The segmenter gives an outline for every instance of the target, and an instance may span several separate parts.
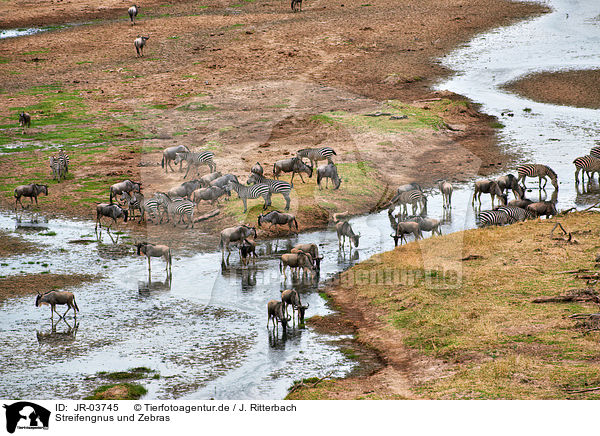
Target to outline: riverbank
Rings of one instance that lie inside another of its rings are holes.
[[[600,70],[575,70],[573,71],[548,72],[533,74],[511,83],[506,86],[507,91],[508,90],[535,101],[553,104],[596,109],[600,108]]]
[[[476,33],[545,10],[538,5],[484,1],[468,2],[450,0],[443,2],[399,2],[394,5],[353,1],[333,6],[313,2],[300,14],[291,14],[280,3],[198,4],[183,2],[145,6],[135,26],[129,25],[124,11],[107,7],[104,18],[85,24],[0,42],[0,74],[5,77],[0,114],[5,124],[0,135],[3,207],[12,207],[13,186],[34,181],[50,184],[50,197],[42,199],[41,211],[71,217],[94,218],[94,203],[107,201],[109,184],[127,178],[143,181],[145,191],[167,190],[183,181],[181,174],[165,173],[159,165],[162,149],[179,143],[213,150],[219,170],[244,176],[255,162],[260,160],[269,175],[274,161],[292,156],[298,148],[330,145],[337,150],[343,184],[337,192],[315,190],[314,177],[305,185],[295,181],[292,210],[297,216],[301,231],[326,226],[332,213],[348,210],[352,214],[366,213],[376,207],[395,185],[416,180],[426,185],[441,177],[460,182],[502,169],[513,158],[495,147],[495,132],[500,125],[458,95],[430,91],[430,85],[447,73],[435,59]],[[199,233],[210,233],[241,221],[253,224],[260,209],[258,200],[249,215],[242,214],[239,199],[223,208],[218,218],[197,224]],[[51,179],[47,161],[55,149],[46,148],[61,146],[71,155],[71,176],[59,185]],[[60,7],[42,0],[39,8],[29,8],[14,26],[65,23],[48,12]],[[69,22],[90,20],[90,3],[82,0],[70,3]],[[139,34],[151,34],[145,58],[136,58],[131,41]],[[22,109],[32,114],[32,127],[25,132],[15,126],[16,114]],[[274,206],[281,209],[283,202],[274,197]],[[197,214],[213,210],[207,204]],[[377,112],[391,115],[369,118]],[[15,145],[26,151],[15,154]]]
[[[290,395],[291,399],[425,398],[434,399],[598,399],[598,390],[585,390],[600,385],[598,329],[593,319],[574,319],[571,315],[597,313],[596,257],[597,237],[600,232],[600,214],[577,212],[557,219],[571,236],[571,240],[558,229],[551,234],[556,220],[534,220],[505,227],[470,230],[410,243],[392,251],[375,256],[341,274],[339,281],[325,290],[342,317],[351,323],[358,342],[376,349],[386,366],[368,377],[324,381],[313,388],[303,388]],[[322,319],[316,319],[317,324],[328,323]]]

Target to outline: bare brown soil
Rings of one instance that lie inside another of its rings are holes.
[[[28,275],[19,275],[0,278],[0,302],[8,298],[22,295],[42,293],[55,289],[67,289],[70,287],[75,286],[87,281],[96,280],[95,276],[83,274],[32,274]]]
[[[510,84],[507,89],[536,101],[561,105],[596,109],[600,108],[600,70],[574,70],[576,71],[553,72],[549,72],[530,75]]]
[[[0,258],[16,255],[29,253],[33,252],[37,249],[34,245],[27,242],[18,237],[13,236],[5,233],[4,231],[0,231]]]

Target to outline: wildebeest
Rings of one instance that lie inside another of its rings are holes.
[[[300,11],[302,11],[302,0],[291,0],[291,8],[293,12]]]
[[[326,165],[319,166],[317,169],[317,183],[320,189],[322,189],[321,184],[322,179],[331,179],[334,186],[334,190],[339,189],[342,181],[338,174],[336,165],[331,162]],[[326,189],[328,186],[328,180],[326,180]]]
[[[394,240],[396,247],[399,239],[401,243],[403,239],[406,243],[406,240],[404,237],[405,234],[413,234],[416,240],[420,239],[422,236],[420,227],[418,222],[413,221],[401,221],[397,223],[396,230],[395,234],[391,234],[391,236]]]
[[[313,167],[305,163],[298,157],[294,157],[287,159],[276,161],[273,166],[273,175],[277,180],[281,172],[285,172],[287,173],[292,172],[291,182],[293,182],[293,178],[295,174],[299,174],[303,183],[304,183],[302,173],[306,173],[310,179],[312,177]]]
[[[51,317],[53,318],[54,311],[58,314],[60,318],[64,318],[67,312],[72,308],[74,311],[74,317],[76,318],[77,311],[80,311],[76,303],[74,294],[72,292],[52,290],[42,294],[38,291],[35,304],[36,307],[46,304],[51,306]],[[68,307],[66,312],[61,316],[56,310],[56,305],[65,305],[65,303]]]
[[[132,26],[133,25],[135,25],[135,17],[137,16],[139,8],[139,6],[135,5],[135,4],[128,9],[128,14],[130,18]]]
[[[422,218],[417,221],[418,222],[420,231],[432,232],[432,236],[436,233],[441,236],[440,224],[441,224],[440,220],[432,218]]]
[[[187,152],[191,151],[184,145],[180,145],[166,148],[163,152],[163,156],[161,162],[161,167],[165,169],[165,172],[168,172],[168,167],[174,172],[170,162],[175,160],[176,153]],[[179,170],[182,171],[182,166],[183,160],[179,164]]]
[[[497,195],[504,206],[507,204],[507,195],[503,193],[497,182],[492,180],[486,179],[475,181],[475,188],[472,201],[473,206],[474,204],[476,197],[481,207],[481,193],[488,193],[491,195],[492,203],[492,208],[494,205],[494,200]]]
[[[360,232],[357,236],[353,231],[350,224],[346,221],[336,222],[336,230],[338,238],[338,244],[340,248],[343,248],[345,243],[346,237],[348,237],[350,241],[349,247],[351,248],[353,242],[356,248],[359,244]]]
[[[305,305],[302,304],[299,294],[296,290],[282,290],[281,293],[281,301],[283,304],[283,310],[285,314],[289,316],[288,309],[289,306],[292,306],[293,313],[292,318],[295,319],[294,312],[298,311],[298,320],[299,324],[303,324],[306,310],[309,306],[309,304]]]
[[[166,271],[168,276],[171,276],[172,257],[170,248],[165,245],[157,245],[150,243],[146,242],[136,243],[137,253],[138,256],[143,255],[147,256],[148,264],[148,269],[149,275],[151,272],[151,257],[161,257],[165,260],[166,264]]]
[[[31,123],[31,118],[30,114],[23,111],[19,115],[19,125],[24,128],[26,127],[29,128]]]
[[[256,162],[256,164],[252,166],[251,171],[251,172],[262,176],[263,174],[264,176],[264,172],[263,168],[259,162]]]
[[[256,251],[256,243],[247,239],[244,239],[241,244],[238,245],[238,247],[242,264],[247,264],[247,259],[252,258],[253,263],[257,256]]]
[[[527,211],[531,212],[534,216],[539,217],[544,215],[548,218],[558,214],[556,207],[554,203],[550,201],[543,201],[529,204],[526,208]]]
[[[218,186],[212,186],[205,188],[196,189],[191,195],[191,200],[198,206],[200,201],[210,201],[211,204],[218,203],[219,198],[225,194],[231,196],[230,191],[226,184],[225,188],[221,188]]]
[[[279,269],[283,274],[286,279],[286,268],[289,267],[292,273],[299,268],[303,270],[303,275],[310,271],[311,275],[315,273],[314,262],[311,255],[304,252],[300,252],[296,253],[286,253],[281,256],[280,261]]]
[[[514,206],[519,207],[525,209],[528,205],[533,203],[533,201],[529,199],[525,198],[521,198],[523,199],[517,199],[511,200],[508,204],[508,206]]]
[[[222,176],[221,172],[216,171],[205,175],[200,178],[201,184],[202,182],[202,187],[206,187],[210,186],[211,182],[217,179]]]
[[[138,36],[134,41],[134,45],[136,49],[137,54],[138,58],[139,56],[143,57],[143,49],[149,37],[145,36]]]
[[[14,191],[15,201],[15,211],[17,208],[17,202],[21,204],[22,208],[24,208],[21,201],[22,196],[26,197],[30,197],[31,203],[33,205],[33,198],[38,205],[37,196],[43,193],[47,196],[48,194],[48,186],[33,183],[28,185],[21,185],[16,187]]]
[[[397,188],[397,194],[414,190],[419,190],[417,191],[423,192],[422,188],[419,183],[414,182],[410,182],[412,183],[401,185],[401,186]]]
[[[123,217],[125,222],[127,222],[128,216],[128,211],[123,209],[118,205],[113,203],[109,204],[104,203],[100,203],[96,205],[97,216],[95,229],[97,230],[99,223],[102,228],[100,221],[102,217],[108,217],[112,219],[116,225],[117,219]]]
[[[229,245],[231,242],[235,242],[242,241],[250,236],[254,235],[254,240],[257,237],[256,228],[245,225],[238,226],[227,228],[222,231],[221,230],[219,247],[220,246],[222,253],[222,257],[224,257],[224,251],[227,247],[228,255],[228,259],[230,254]]]
[[[268,319],[267,328],[269,327],[269,323],[272,317],[273,321],[273,329],[278,328],[279,323],[281,323],[284,333],[287,328],[287,324],[291,318],[285,315],[283,311],[283,304],[281,301],[271,300],[267,303],[268,313]]]
[[[232,174],[226,174],[224,175],[219,177],[215,179],[214,179],[210,182],[210,186],[217,186],[221,188],[225,188],[230,181],[235,181],[233,182],[239,183],[237,176],[236,176]]]
[[[261,223],[266,222],[270,223],[270,228],[274,225],[288,225],[291,232],[293,223],[294,225],[295,223],[296,231],[298,231],[298,224],[294,215],[286,213],[282,213],[276,210],[275,210],[265,214],[259,215],[257,219],[259,228],[261,227]]]
[[[311,243],[306,243],[304,244],[297,244],[292,248],[291,253],[296,253],[300,251],[310,254],[313,259],[316,272],[320,271],[320,262],[324,257],[319,257],[319,253],[317,244]]]
[[[441,180],[440,182],[439,180],[438,186],[442,195],[443,199],[443,208],[447,208],[451,207],[451,199],[453,191],[453,187],[451,183],[450,183],[445,180]]]
[[[199,180],[194,180],[185,182],[178,186],[172,188],[166,193],[171,198],[179,197],[184,198],[188,197],[191,199],[192,192],[194,191],[202,186],[202,182]]]
[[[511,189],[516,198],[520,199],[524,197],[524,192],[523,188],[519,185],[518,180],[515,176],[511,174],[506,174],[508,175],[501,176],[496,179],[496,182],[502,191],[504,192]]]
[[[131,194],[133,192],[140,192],[141,183],[133,182],[128,179],[118,183],[113,184],[110,188],[110,193],[109,200],[112,204],[114,198],[120,195],[124,192]]]

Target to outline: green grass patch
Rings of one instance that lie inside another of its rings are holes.
[[[180,106],[176,108],[176,110],[183,111],[213,111],[218,109],[216,107],[209,104],[202,103],[196,102],[192,102]]]

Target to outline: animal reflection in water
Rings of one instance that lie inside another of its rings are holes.
[[[600,187],[598,183],[593,181],[591,182],[579,185],[576,185],[576,191],[577,193],[575,201],[575,205],[591,205],[597,203],[600,199]]]
[[[15,228],[19,229],[44,230],[48,228],[48,220],[46,217],[38,215],[37,213],[33,212],[29,214],[27,213],[21,213],[17,212],[15,216]]]
[[[159,281],[155,280],[153,281],[149,275],[147,281],[138,280],[138,289],[139,293],[147,293],[153,291],[170,291],[172,284],[172,274],[167,274],[164,281]]]
[[[294,328],[290,328],[280,334],[276,330],[270,329],[268,331],[268,339],[270,348],[276,350],[284,350],[285,348],[286,342],[290,341],[295,342],[299,339],[301,335],[303,330]]]
[[[221,264],[221,274],[223,277],[236,279],[239,278],[241,279],[241,286],[242,290],[250,290],[254,288],[257,284],[258,269],[255,265],[250,265],[246,267],[242,266],[243,267],[229,266],[223,261]]]
[[[52,320],[55,312],[59,315],[59,319],[64,318],[69,310],[73,308],[75,319],[79,310],[79,309],[76,303],[74,294],[67,291],[59,291],[53,290],[42,294],[38,292],[35,304],[37,308],[43,305],[51,305],[51,316]],[[68,307],[64,314],[60,315],[56,310],[56,305],[67,305]]]
[[[40,344],[46,343],[51,344],[67,343],[75,341],[79,323],[76,319],[72,325],[70,324],[63,318],[56,322],[52,321],[52,325],[50,331],[37,331],[36,333],[37,339]],[[62,331],[57,330],[57,325],[62,322],[66,325],[66,329]]]
[[[138,256],[143,255],[147,256],[148,264],[148,274],[151,275],[151,257],[161,257],[165,260],[166,266],[166,272],[169,277],[172,274],[171,269],[172,262],[172,258],[171,251],[169,247],[165,245],[155,245],[151,243],[146,242],[136,243],[137,253]]]

